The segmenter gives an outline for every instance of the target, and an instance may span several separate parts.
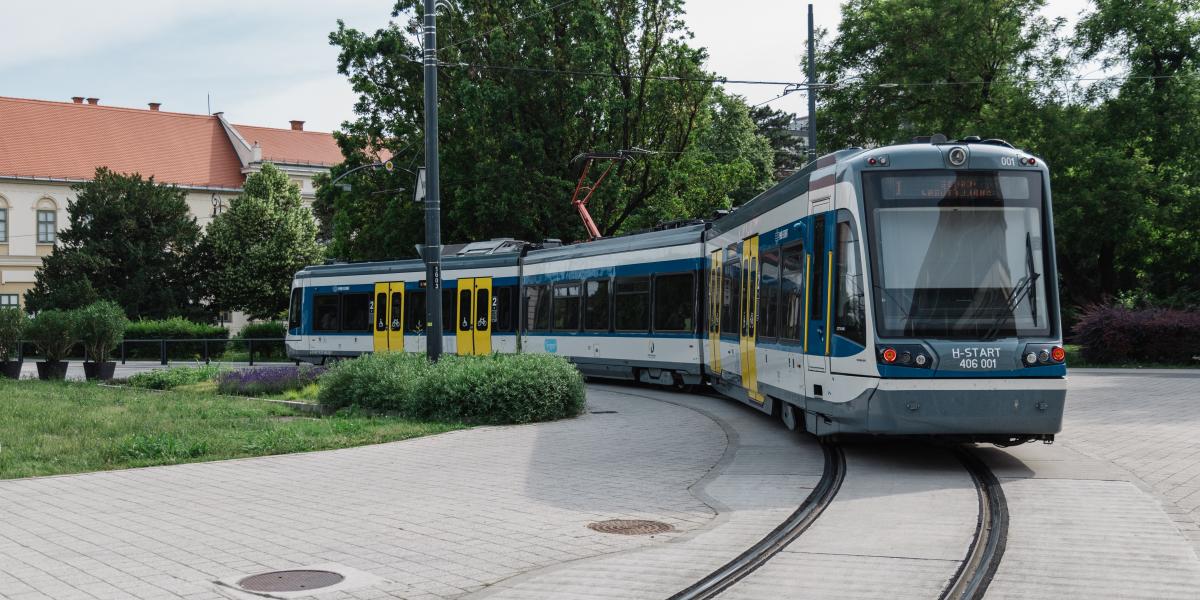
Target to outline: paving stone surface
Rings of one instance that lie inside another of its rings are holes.
[[[692,489],[722,514],[703,531],[662,544],[571,563],[537,571],[499,583],[471,597],[493,600],[602,600],[662,599],[672,596],[733,559],[767,535],[796,510],[819,480],[824,467],[824,455],[813,437],[789,432],[772,418],[750,407],[718,398],[672,394],[631,388],[615,388],[615,391],[680,403],[703,412],[723,424],[731,441],[724,457],[709,476]]]
[[[589,391],[589,409],[618,411],[547,424],[477,429],[382,445],[327,452],[0,482],[0,597],[7,599],[224,598],[212,582],[269,571],[323,563],[342,564],[389,580],[384,586],[320,595],[320,599],[427,598],[459,596],[524,572],[577,559],[666,542],[710,523],[716,512],[688,490],[724,456],[727,434],[715,421],[689,408],[594,389]],[[673,525],[676,532],[651,538],[602,534],[586,528],[588,522],[619,518],[659,520]]]
[[[1090,370],[1076,369],[1070,371],[1064,430],[1056,443],[1102,461],[1110,462],[1134,476],[1134,483],[1155,494],[1178,527],[1191,542],[1196,553],[1200,555],[1200,370]]]

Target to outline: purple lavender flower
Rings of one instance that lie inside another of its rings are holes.
[[[248,396],[266,395],[301,389],[314,382],[325,372],[326,368],[321,366],[276,366],[222,372],[217,381],[218,391],[225,394]]]

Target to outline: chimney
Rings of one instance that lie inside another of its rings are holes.
[[[306,121],[300,120],[292,120],[288,122],[290,122],[291,126],[291,130],[296,131],[303,131],[303,126]]]
[[[148,102],[149,110],[158,112],[161,106],[161,103],[157,102],[150,102],[149,104]]]
[[[98,105],[99,103],[99,98],[92,98],[90,97],[86,99],[86,100],[89,105]]]
[[[72,101],[76,104],[83,104],[84,102],[84,97],[74,96],[76,97],[72,97]]]

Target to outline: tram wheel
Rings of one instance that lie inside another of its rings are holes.
[[[797,414],[798,412],[795,406],[786,402],[781,402],[780,416],[782,421],[787,428],[792,431],[796,430],[798,425],[797,418]]]

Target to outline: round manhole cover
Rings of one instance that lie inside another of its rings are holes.
[[[336,572],[317,570],[288,570],[260,574],[247,577],[239,581],[238,585],[247,591],[260,592],[287,592],[313,590],[332,586],[342,582],[345,578]]]
[[[621,520],[617,519],[590,523],[587,527],[598,532],[625,535],[647,535],[658,534],[672,531],[672,526],[666,523],[646,520]]]

